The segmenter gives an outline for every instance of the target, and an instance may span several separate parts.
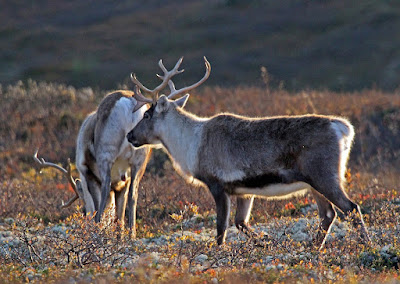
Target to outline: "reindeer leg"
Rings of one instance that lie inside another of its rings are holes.
[[[217,216],[217,242],[219,246],[224,243],[226,236],[226,231],[229,223],[230,209],[230,199],[229,195],[225,192],[223,188],[220,184],[216,182],[208,183],[208,186],[214,198],[216,206]]]
[[[364,223],[361,211],[359,206],[350,200],[342,190],[340,193],[336,195],[332,194],[328,194],[330,201],[340,209],[347,217],[351,217],[351,222],[353,227],[360,230],[360,241],[366,245],[370,240],[369,235]],[[353,215],[351,214],[356,213]]]
[[[268,237],[256,232],[251,228],[249,224],[248,224],[252,207],[253,206],[254,196],[245,196],[247,197],[237,196],[237,209],[235,217],[235,223],[236,227],[255,243],[256,246],[266,247],[268,241]]]
[[[97,213],[95,217],[95,222],[100,222],[101,218],[106,206],[108,197],[109,197],[111,189],[111,163],[107,163],[105,162],[103,163],[99,163],[99,168],[101,179],[101,191],[100,206]]]
[[[133,179],[130,184],[128,196],[128,227],[130,231],[131,238],[136,238],[136,212],[137,208],[138,190],[138,185],[139,183],[136,178],[136,172],[135,175],[131,178]]]
[[[151,149],[146,147],[147,148],[142,148],[134,150],[134,155],[132,156],[131,167],[131,183],[129,188],[128,201],[128,227],[130,230],[132,239],[136,237],[136,212],[137,208],[138,192],[139,184],[143,176],[151,153]]]
[[[355,228],[360,228],[360,235],[362,243],[368,243],[370,240],[367,230],[365,226],[359,206],[353,202],[349,199],[344,191],[342,186],[334,175],[331,174],[327,176],[321,176],[317,178],[317,182],[313,182],[313,187],[327,199],[340,209],[343,213],[347,216],[351,215],[351,213],[355,212],[355,214],[352,218],[352,223]],[[329,223],[329,217],[325,222]],[[325,214],[325,218],[328,216]],[[324,223],[325,220],[322,218]]]
[[[125,186],[124,184],[123,188],[118,191],[115,190],[115,194],[116,212],[116,220],[120,221],[121,228],[124,227],[125,223],[125,212],[127,203],[129,187],[130,187],[130,180],[127,180]]]
[[[320,220],[320,224],[316,235],[313,241],[314,246],[320,250],[324,247],[327,235],[329,234],[331,227],[336,217],[336,212],[333,207],[331,203],[323,196],[317,192],[318,191],[313,190],[313,195],[317,203]]]
[[[251,211],[253,204],[254,196],[248,197],[237,196],[237,209],[235,217],[235,224],[237,228],[248,236],[250,237],[254,235],[253,234],[249,227],[248,223],[249,221]]]
[[[362,242],[367,243],[370,241],[367,230],[363,221],[362,215],[358,205],[350,200],[344,190],[341,179],[340,167],[339,166],[346,157],[342,156],[338,149],[338,152],[332,151],[329,153],[320,150],[320,152],[314,151],[309,153],[305,153],[303,168],[303,175],[309,177],[309,184],[320,194],[330,202],[341,210],[346,216],[350,215],[353,211],[356,213],[353,217],[352,222],[354,227],[360,227],[360,234]],[[333,209],[326,202],[319,199],[319,209],[323,212],[320,212],[321,220],[326,225],[322,224],[325,228],[329,229],[328,224],[333,221],[334,216],[328,216]],[[322,216],[323,213],[326,216]]]
[[[85,214],[90,215],[88,216],[93,217],[93,214],[98,210],[100,203],[100,185],[98,181],[90,171],[86,169],[82,170],[80,170],[81,182],[82,189],[83,195],[83,199],[85,204],[84,208]]]

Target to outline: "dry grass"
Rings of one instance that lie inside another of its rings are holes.
[[[58,205],[72,195],[63,177],[50,169],[40,174],[36,170],[31,156],[36,148],[40,148],[40,153],[46,160],[65,163],[68,157],[74,159],[76,134],[84,117],[95,108],[106,92],[74,88],[56,84],[31,82],[25,85],[21,83],[0,88],[1,107],[0,118],[0,174],[1,178],[0,213],[0,237],[12,236],[11,243],[0,242],[0,280],[18,282],[26,280],[63,282],[73,280],[81,282],[105,281],[124,282],[212,282],[239,283],[243,280],[254,282],[320,282],[339,281],[350,282],[399,280],[398,273],[400,252],[397,238],[400,229],[399,218],[398,177],[400,145],[400,96],[396,93],[385,93],[378,90],[368,90],[352,93],[343,93],[307,91],[298,93],[254,87],[226,88],[204,88],[193,93],[186,108],[199,115],[212,115],[223,110],[251,116],[316,113],[348,116],[356,127],[357,133],[347,177],[349,195],[361,205],[373,240],[373,247],[365,247],[357,244],[357,231],[346,229],[346,222],[338,222],[338,231],[329,241],[326,250],[320,253],[311,249],[308,244],[291,238],[291,229],[305,220],[309,227],[306,233],[312,235],[315,230],[317,217],[311,197],[280,201],[256,200],[251,222],[257,230],[270,232],[270,244],[260,248],[254,240],[246,239],[231,228],[228,245],[217,248],[213,238],[215,234],[215,220],[213,200],[207,190],[186,184],[174,171],[163,153],[156,152],[140,186],[138,216],[138,240],[131,241],[112,224],[95,224],[82,217],[78,208],[59,210]]]

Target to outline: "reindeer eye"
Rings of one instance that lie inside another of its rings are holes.
[[[143,118],[146,119],[150,119],[151,117],[149,113],[147,112],[145,112]]]

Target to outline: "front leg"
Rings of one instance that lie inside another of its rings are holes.
[[[115,191],[116,218],[121,226],[121,228],[125,226],[125,214],[127,203],[128,198],[128,194],[131,182],[131,179],[128,177],[125,181],[122,187],[123,188],[114,188],[111,190]]]
[[[137,208],[138,192],[138,182],[134,175],[132,178],[129,189],[128,198],[128,207],[127,205],[128,211],[128,227],[130,231],[130,234],[131,238],[136,238],[136,212]]]
[[[216,206],[217,216],[217,242],[219,246],[224,243],[226,236],[226,231],[229,223],[230,209],[230,198],[228,194],[224,190],[223,186],[217,182],[207,184],[214,198]]]
[[[136,238],[136,214],[137,208],[138,192],[139,184],[144,174],[151,152],[151,148],[146,147],[144,148],[136,149],[134,150],[131,162],[131,183],[129,188],[128,201],[128,226],[130,230],[130,234],[132,238]]]

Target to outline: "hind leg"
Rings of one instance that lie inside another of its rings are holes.
[[[98,210],[100,202],[100,187],[95,177],[86,168],[82,169],[78,169],[80,176],[80,182],[79,184],[82,192],[82,196],[84,203],[84,213],[89,216],[93,216],[94,213]]]
[[[331,203],[323,196],[316,191],[314,189],[312,192],[317,204],[320,220],[320,222],[317,233],[313,241],[314,246],[319,249],[322,249],[325,243],[327,235],[329,234],[332,225],[336,217],[336,212],[333,207]]]
[[[370,240],[369,235],[364,222],[363,219],[361,211],[359,206],[349,199],[348,200],[347,196],[343,193],[344,198],[338,198],[334,197],[332,201],[345,215],[346,216],[350,218],[349,220],[352,224],[354,228],[358,229],[360,233],[361,242],[365,244],[366,244],[371,241]]]
[[[130,180],[127,180],[124,186],[118,190],[115,190],[115,206],[116,204],[115,211],[116,215],[115,220],[120,222],[121,228],[124,227],[125,223],[125,212],[127,204],[128,195],[128,191],[130,184]]]
[[[103,163],[99,163],[99,165],[98,166],[101,178],[101,191],[100,202],[99,206],[95,219],[96,222],[100,222],[101,220],[102,215],[106,207],[108,198],[110,194],[111,188],[111,167],[112,163],[110,162],[104,161]]]
[[[252,207],[253,205],[254,196],[247,197],[237,196],[237,208],[235,218],[235,224],[238,229],[248,235],[250,231],[248,224]]]
[[[322,148],[320,152],[316,151],[307,152],[303,158],[303,162],[301,166],[303,169],[303,173],[308,179],[310,184],[315,190],[326,198],[330,202],[337,207],[347,216],[352,215],[352,224],[355,228],[359,228],[362,242],[366,243],[370,241],[362,216],[359,206],[349,199],[343,188],[342,181],[345,166],[347,159],[348,151],[343,151],[335,146],[338,146],[333,144],[329,152]],[[355,211],[354,215],[350,214]]]
[[[344,191],[340,181],[331,176],[332,177],[325,178],[323,183],[321,182],[317,182],[314,188],[320,193],[327,199],[337,207],[347,216],[352,218],[351,222],[354,227],[360,230],[360,235],[362,243],[368,243],[370,240],[367,230],[365,226],[359,206],[349,199]]]

